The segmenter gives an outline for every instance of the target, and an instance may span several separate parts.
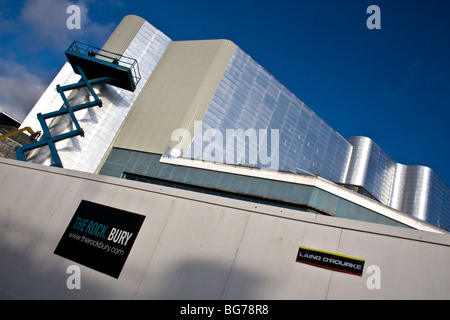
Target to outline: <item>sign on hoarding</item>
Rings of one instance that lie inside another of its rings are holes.
[[[58,255],[113,277],[118,278],[138,234],[145,217],[141,215],[83,200],[82,200],[71,220],[54,252]]]
[[[307,264],[323,268],[337,271],[355,275],[362,276],[365,261],[363,259],[355,258],[338,254],[313,249],[304,247],[299,247],[296,260],[298,262]]]

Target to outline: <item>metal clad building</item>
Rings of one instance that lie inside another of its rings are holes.
[[[61,141],[56,144],[63,168],[48,166],[54,153],[44,148],[27,155],[30,163],[0,158],[0,299],[249,299],[450,299],[450,238],[446,231],[435,224],[449,225],[448,186],[428,167],[399,165],[368,137],[354,137],[346,140],[241,49],[228,40],[173,41],[139,16],[126,16],[102,48],[138,60],[140,79],[134,92],[104,83],[72,90],[68,95],[70,104],[93,106],[75,112],[85,135]],[[80,81],[72,66],[67,62],[22,124],[39,130],[38,114],[60,110],[63,102],[53,87]],[[51,133],[61,134],[74,127],[73,115],[66,114],[47,123]],[[99,105],[93,90],[103,102]],[[169,310],[177,316],[182,310]]]
[[[149,173],[129,169],[145,166],[136,162],[136,155],[141,154],[142,158],[166,154],[178,157],[300,174],[318,176],[356,191],[385,205],[437,226],[450,226],[449,187],[431,168],[419,166],[407,166],[396,163],[371,138],[361,137],[343,138],[312,110],[241,49],[229,40],[173,41],[139,16],[126,16],[105,44],[105,49],[136,58],[142,78],[135,93],[108,85],[93,86],[104,103],[102,108],[92,108],[76,113],[85,132],[85,138],[78,137],[56,145],[65,168],[95,173],[108,174],[120,177],[145,176]],[[49,87],[22,125],[37,128],[36,113],[57,109],[62,105],[59,96]],[[79,78],[66,64],[51,85],[71,83]],[[51,130],[57,134],[71,128],[69,116],[62,117],[50,124]],[[75,103],[86,102],[90,98],[85,89],[71,92],[70,101]],[[35,163],[48,164],[49,152],[43,149],[29,157]],[[191,185],[205,187],[200,174],[189,181]],[[272,194],[267,194],[267,198],[285,201],[274,189]],[[113,170],[120,167],[126,157],[128,172]],[[162,177],[157,175],[141,179],[150,182]],[[236,192],[236,186],[229,186],[223,191]]]

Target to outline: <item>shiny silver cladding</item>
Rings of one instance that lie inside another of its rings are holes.
[[[444,227],[450,225],[449,194],[448,185],[430,168],[423,166],[404,165],[395,162],[370,138],[358,136],[347,139],[354,146],[345,183],[362,186],[377,199],[382,203],[400,211],[407,213],[420,220]]]
[[[244,52],[238,48],[235,52],[220,84],[203,119],[203,132],[211,128],[219,130],[225,138],[226,130],[267,129],[267,149],[270,156],[271,143],[279,143],[279,153],[277,169],[281,171],[298,172],[306,172],[323,177],[332,181],[343,182],[345,177],[351,154],[352,146],[298,98]],[[271,129],[279,131],[279,140],[274,142],[270,135]],[[264,167],[266,163],[261,163],[260,159],[253,159],[257,160],[256,167]],[[250,157],[255,156],[249,153],[245,165],[250,164]]]
[[[449,198],[449,190],[447,185],[432,169],[421,166],[407,166],[397,163],[370,138],[358,136],[345,140],[298,98],[238,47],[235,52],[220,84],[202,121],[202,133],[209,129],[219,130],[226,141],[226,130],[273,129],[279,130],[279,155],[276,168],[280,171],[303,173],[317,175],[333,182],[361,186],[381,203],[435,225],[445,226],[450,225]],[[255,158],[251,164],[252,157],[257,158],[259,155],[251,154],[247,141],[243,146],[236,145],[234,150],[241,148],[247,149],[245,162],[234,163],[262,168],[268,167]],[[194,141],[203,138],[203,149],[207,148],[210,141],[196,134]],[[203,160],[217,161],[216,157],[209,159],[207,154],[203,154]],[[270,154],[270,143],[276,142],[269,139],[270,133],[268,132],[268,149]],[[220,162],[226,163],[226,154]]]

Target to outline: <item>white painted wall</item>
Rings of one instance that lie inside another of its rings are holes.
[[[5,159],[0,160],[0,298],[35,299],[450,299],[450,235],[373,224],[300,212],[229,199],[80,172]],[[54,250],[82,199],[145,215],[145,220],[120,276],[116,279],[81,265],[81,289],[69,290],[66,285],[67,267],[77,263],[53,254]],[[302,264],[295,261],[299,245],[365,259],[364,275],[359,277]],[[373,264],[380,268],[381,289],[368,289],[367,283],[371,276],[367,271]]]

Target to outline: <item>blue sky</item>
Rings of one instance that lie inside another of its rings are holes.
[[[346,139],[357,134],[370,137],[397,162],[409,165],[425,165],[431,167],[449,184],[450,172],[447,165],[449,157],[450,77],[450,1],[442,0],[415,1],[385,0],[276,0],[159,0],[155,1],[119,0],[26,0],[22,1],[0,0],[0,110],[22,120],[66,61],[64,51],[73,40],[79,40],[98,46],[102,45],[123,17],[128,14],[139,15],[174,40],[229,39],[235,43],[310,107],[322,118]],[[77,4],[81,10],[81,29],[69,30],[65,24],[69,15],[66,11],[70,4]],[[381,9],[381,29],[369,30],[366,25],[368,7],[373,4]]]

